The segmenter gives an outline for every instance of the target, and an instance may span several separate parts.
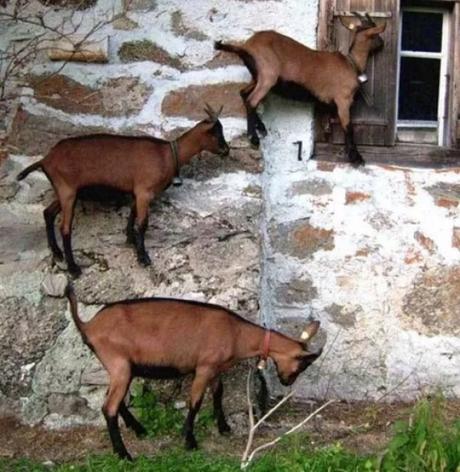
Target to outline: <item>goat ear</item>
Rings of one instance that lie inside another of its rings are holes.
[[[340,21],[343,26],[347,29],[351,31],[354,31],[358,25],[357,20],[353,18],[349,17],[339,16]]]
[[[301,334],[300,338],[304,344],[308,341],[315,336],[318,331],[320,326],[320,322],[318,321],[312,321],[306,326]]]

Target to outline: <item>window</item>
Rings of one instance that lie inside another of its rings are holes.
[[[369,5],[367,12],[378,22],[386,19],[386,29],[382,36],[385,43],[383,50],[370,57],[366,72],[369,79],[362,89],[370,100],[365,101],[358,92],[351,112],[355,140],[365,160],[375,162],[430,166],[459,165],[460,156],[460,0],[374,0],[368,3],[357,0],[319,0],[318,37],[318,49],[348,51],[350,34],[340,23],[344,16],[353,16],[353,10],[365,14],[364,5]],[[339,161],[344,160],[343,149],[344,136],[334,111],[325,111],[317,106],[315,155],[318,159]]]
[[[445,10],[410,7],[403,8],[400,20],[398,100],[397,109],[397,141],[402,142],[416,142],[442,145],[446,144],[446,130],[447,114],[446,105],[448,66],[449,12]]]

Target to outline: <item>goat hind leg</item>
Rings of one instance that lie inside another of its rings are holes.
[[[149,205],[153,197],[153,195],[149,192],[140,190],[140,191],[135,192],[136,202],[136,213],[134,229],[135,244],[138,262],[143,266],[147,266],[151,264],[151,260],[145,249],[145,234],[148,222],[148,215]]]
[[[147,431],[144,427],[132,414],[127,407],[124,401],[122,401],[119,408],[119,412],[125,424],[128,428],[132,429],[138,438],[142,438],[147,435]]]
[[[240,91],[241,96],[246,110],[247,120],[247,134],[250,141],[253,146],[259,147],[260,143],[259,138],[256,131],[258,128],[258,121],[260,121],[256,112],[255,108],[250,107],[247,100],[249,95],[256,86],[256,82],[252,81],[251,83]]]
[[[61,210],[59,200],[55,200],[45,209],[43,213],[45,221],[48,245],[55,259],[61,261],[63,260],[63,254],[57,243],[54,224],[57,215]]]
[[[108,430],[114,452],[122,459],[132,460],[131,456],[128,452],[124,444],[120,433],[118,421],[118,416],[121,404],[126,394],[130,381],[130,370],[129,365],[122,365],[113,372],[109,372],[110,378],[110,384],[106,399],[102,408],[103,413],[106,420]]]
[[[276,76],[274,75],[259,77],[255,87],[249,94],[246,100],[247,108],[252,111],[250,112],[253,122],[253,127],[259,131],[262,136],[267,136],[267,131],[265,126],[256,112],[257,107],[262,100],[276,83]],[[251,137],[251,143],[256,147],[258,147],[260,143],[258,136],[254,133]]]
[[[65,191],[61,191],[59,195],[60,204],[62,209],[61,234],[62,235],[65,259],[67,263],[68,271],[76,278],[81,275],[81,270],[74,260],[71,243],[71,236],[72,224],[74,213],[74,207],[76,199],[76,192],[70,188]]]

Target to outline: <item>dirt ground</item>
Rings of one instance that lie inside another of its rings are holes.
[[[387,404],[349,403],[339,402],[331,405],[306,425],[303,431],[308,433],[304,438],[315,446],[341,442],[344,447],[361,454],[374,453],[384,449],[392,433],[392,426],[396,420],[409,418],[413,404]],[[111,449],[107,432],[104,428],[83,427],[61,430],[47,430],[41,427],[32,427],[23,425],[13,418],[0,418],[0,457],[15,458],[27,458],[42,462],[52,461],[54,463],[77,462],[89,455],[110,453]],[[236,427],[233,435],[221,437],[213,426],[205,438],[200,439],[200,447],[207,452],[227,456],[240,456],[246,444],[246,435],[243,427]],[[272,439],[307,416],[314,406],[296,404],[288,407],[278,413],[262,428],[257,436],[256,444]],[[183,440],[177,436],[138,440],[131,431],[122,428],[122,434],[130,451],[136,456],[142,454],[149,456],[154,455],[156,451],[181,444]],[[446,416],[451,419],[458,418],[460,410],[460,400],[446,402]],[[244,414],[240,419],[244,423]]]

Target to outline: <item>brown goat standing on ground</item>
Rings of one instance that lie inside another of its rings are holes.
[[[74,261],[71,245],[71,230],[75,204],[78,191],[84,187],[97,186],[105,186],[134,194],[135,200],[131,210],[126,231],[128,243],[135,245],[138,261],[144,265],[149,265],[151,261],[145,249],[144,239],[148,221],[148,213],[150,202],[173,181],[174,177],[178,175],[180,166],[187,164],[193,156],[204,150],[218,154],[227,155],[229,151],[217,113],[208,106],[205,110],[210,118],[202,121],[175,141],[170,142],[152,137],[137,137],[110,135],[93,135],[64,139],[54,146],[46,157],[23,170],[18,176],[18,181],[23,179],[31,172],[41,168],[53,186],[58,198],[49,205],[44,211],[48,243],[54,257],[58,260],[63,260],[62,252],[57,243],[54,228],[54,223],[58,213],[62,211],[61,230],[65,257],[69,272],[77,278],[81,273],[81,269]]]
[[[310,353],[305,341],[315,335],[319,327],[319,321],[310,322],[302,334],[303,341],[295,340],[279,333],[259,326],[220,306],[191,301],[157,298],[121,301],[106,306],[89,321],[85,323],[79,318],[76,298],[72,288],[69,284],[65,292],[69,300],[72,317],[85,342],[95,354],[108,372],[110,379],[110,384],[102,410],[106,420],[114,452],[123,458],[132,459],[123,444],[118,425],[118,413],[122,417],[126,425],[138,435],[144,435],[146,431],[127,409],[124,399],[133,377],[138,376],[149,378],[171,378],[194,373],[189,402],[189,411],[184,426],[186,447],[190,449],[198,447],[193,433],[194,419],[199,410],[207,387],[211,387],[215,415],[220,434],[230,432],[222,407],[223,386],[220,375],[242,360],[258,356],[265,361],[269,356],[274,362],[282,385],[291,385],[301,373],[319,357],[322,352]]]
[[[318,51],[313,50],[290,38],[274,31],[265,31],[257,32],[242,45],[225,44],[221,42],[215,42],[215,49],[236,53],[242,59],[254,79],[249,85],[242,89],[240,93],[247,109],[247,130],[251,143],[255,146],[260,146],[257,131],[266,136],[266,129],[256,112],[256,108],[270,90],[280,95],[305,99],[308,93],[321,102],[336,105],[341,126],[345,133],[345,151],[350,162],[354,165],[363,165],[364,161],[354,145],[352,125],[350,119],[350,110],[354,95],[360,84],[358,78],[366,68],[368,57],[371,52],[383,46],[383,41],[379,35],[384,31],[386,24],[377,27],[367,13],[365,17],[354,13],[362,21],[360,25],[352,27],[353,35],[350,49],[347,56],[337,52]]]

